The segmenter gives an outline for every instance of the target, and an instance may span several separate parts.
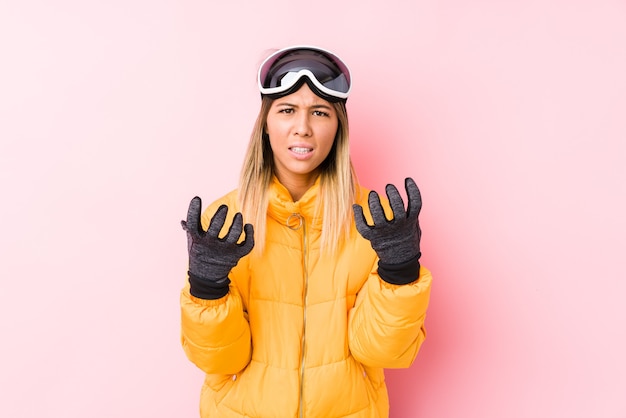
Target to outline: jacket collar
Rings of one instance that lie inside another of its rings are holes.
[[[304,218],[307,226],[321,230],[322,224],[322,211],[320,193],[320,178],[318,177],[313,186],[306,191],[302,198],[294,202],[289,192],[284,185],[280,183],[278,179],[274,177],[269,189],[270,195],[268,209],[268,215],[283,225],[295,225],[298,215]]]

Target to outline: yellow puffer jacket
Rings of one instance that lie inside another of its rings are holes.
[[[287,190],[276,181],[272,184],[267,223],[267,242],[262,258],[254,252],[240,260],[230,275],[230,292],[219,300],[201,300],[190,295],[188,285],[181,292],[182,326],[182,344],[188,358],[206,373],[200,408],[202,417],[278,417],[282,418],[387,417],[390,410],[382,368],[410,367],[425,337],[424,322],[431,286],[431,273],[422,266],[419,280],[403,286],[387,284],[377,274],[377,257],[369,242],[358,235],[353,222],[351,237],[332,255],[320,253],[321,220],[314,217],[319,184],[314,185],[298,202],[293,202]],[[205,229],[219,205],[225,203],[229,208],[228,226],[238,207],[236,190],[208,206],[201,219]],[[361,189],[358,195],[368,217],[367,190]]]

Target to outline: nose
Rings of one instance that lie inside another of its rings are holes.
[[[307,112],[299,112],[296,118],[295,122],[294,133],[299,136],[310,136],[312,133],[309,115]]]

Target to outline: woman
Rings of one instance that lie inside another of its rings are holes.
[[[201,417],[387,417],[390,410],[382,368],[410,367],[425,337],[424,322],[431,285],[431,274],[420,265],[419,190],[411,178],[406,179],[407,209],[394,185],[386,186],[387,199],[382,202],[376,192],[369,192],[358,185],[349,154],[348,122],[345,104],[351,87],[348,67],[331,52],[315,47],[295,46],[278,51],[264,61],[258,73],[262,103],[244,162],[239,188],[212,203],[201,216],[201,198],[191,200],[186,221],[181,222],[188,235],[189,261],[188,283],[181,293],[182,323],[182,344],[189,359],[207,374],[201,396]]]

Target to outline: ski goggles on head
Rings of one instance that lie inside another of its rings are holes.
[[[331,102],[344,101],[348,98],[351,88],[351,76],[348,67],[337,56],[326,50],[311,46],[292,46],[278,51],[269,56],[261,65],[258,72],[258,82],[261,95],[277,98],[293,93],[306,82],[315,94]]]

